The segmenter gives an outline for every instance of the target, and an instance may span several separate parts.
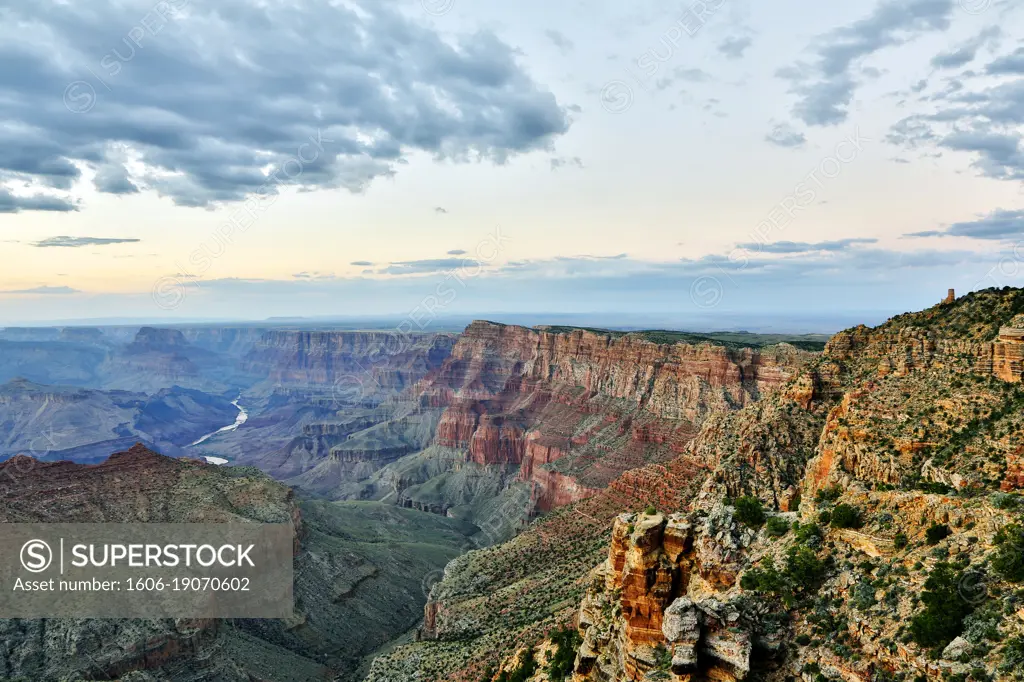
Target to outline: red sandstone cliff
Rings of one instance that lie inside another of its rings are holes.
[[[468,459],[478,464],[519,464],[519,480],[533,483],[536,507],[544,511],[591,495],[627,470],[667,460],[682,453],[707,416],[742,408],[782,385],[814,355],[785,345],[764,349],[734,349],[708,344],[657,344],[632,335],[614,335],[582,330],[559,333],[479,321],[468,326],[439,370],[419,385],[421,406],[445,408],[437,430],[437,444],[466,450]]]

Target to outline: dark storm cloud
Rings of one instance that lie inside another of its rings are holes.
[[[32,243],[32,246],[43,248],[61,247],[68,248],[75,248],[140,242],[140,239],[132,238],[108,238],[86,237],[55,236]]]
[[[885,48],[902,45],[921,33],[947,29],[956,4],[954,0],[884,0],[866,17],[850,25],[833,30],[819,37],[812,49],[814,56],[812,63],[803,62],[780,70],[777,75],[791,82],[791,91],[799,98],[793,110],[794,115],[808,125],[828,125],[841,123],[847,119],[849,106],[859,82],[857,68],[863,59]]]
[[[905,235],[909,237],[958,236],[984,240],[1010,240],[1024,238],[1024,210],[1008,210],[998,209],[977,220],[954,223],[948,229],[919,232]]]
[[[500,163],[517,154],[548,148],[570,125],[566,110],[519,67],[514,50],[486,30],[450,40],[403,14],[395,4],[357,0],[354,7],[313,0],[284,4],[226,0],[212,5],[185,0],[71,3],[54,0],[17,0],[7,5],[0,28],[0,114],[7,124],[0,136],[0,180],[26,177],[49,187],[66,190],[79,175],[76,161],[99,169],[96,186],[103,192],[128,193],[134,187],[170,197],[179,206],[203,206],[242,199],[253,192],[274,193],[279,185],[361,191],[376,177],[392,175],[415,150],[460,162],[479,159]],[[128,149],[148,169],[135,177],[114,165],[115,149]],[[23,210],[73,210],[71,203],[44,203],[20,202]]]

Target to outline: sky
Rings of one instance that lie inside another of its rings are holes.
[[[474,313],[639,313],[712,316],[899,313],[935,304],[953,287],[959,292],[1024,283],[1024,4],[1013,0],[851,0],[841,3],[734,0],[633,1],[305,0],[7,0],[0,16],[0,325],[89,318],[262,319],[273,316],[409,315],[421,326],[438,317]]]

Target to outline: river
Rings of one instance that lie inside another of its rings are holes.
[[[248,414],[245,408],[240,404],[241,394],[232,403],[239,411],[234,422],[215,431],[205,435],[189,445],[188,447],[192,447],[197,446],[219,434],[236,430],[248,420]],[[228,463],[227,459],[219,457],[207,456],[203,457],[211,464],[222,465]]]

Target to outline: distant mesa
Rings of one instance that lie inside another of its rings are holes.
[[[189,343],[181,331],[176,329],[166,328],[143,327],[139,331],[136,336],[132,345],[136,349],[140,350],[152,348],[185,347],[189,346]]]

